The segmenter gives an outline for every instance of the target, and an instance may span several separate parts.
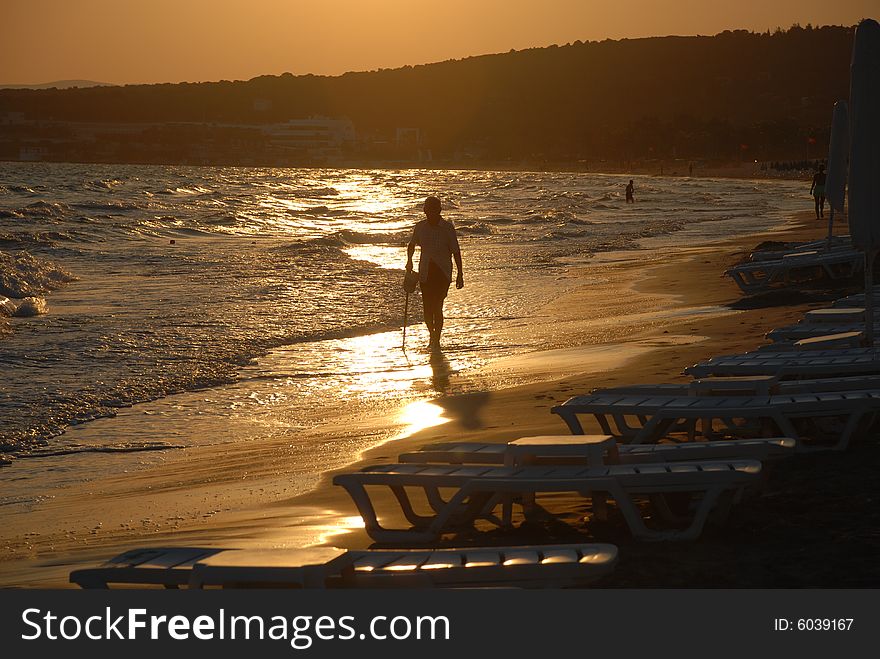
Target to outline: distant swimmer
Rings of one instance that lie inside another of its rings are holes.
[[[444,324],[443,307],[452,279],[452,259],[454,258],[457,270],[456,289],[462,289],[464,284],[461,253],[455,228],[451,223],[441,217],[441,200],[435,196],[428,196],[425,201],[423,208],[426,218],[417,223],[407,248],[406,271],[414,269],[412,259],[417,245],[421,248],[418,268],[425,323],[429,331],[431,349],[439,349],[441,332]]]
[[[633,180],[630,180],[628,184],[625,189],[626,199],[626,203],[634,203],[634,187]]]
[[[825,187],[826,179],[825,169],[824,165],[820,164],[817,171],[813,177],[810,194],[814,196],[816,217],[818,219],[824,217]]]

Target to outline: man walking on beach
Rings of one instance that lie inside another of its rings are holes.
[[[425,323],[430,333],[430,349],[438,349],[440,345],[440,338],[444,323],[443,306],[452,278],[452,258],[454,257],[457,270],[456,289],[462,289],[464,285],[461,254],[454,226],[441,217],[441,200],[435,196],[430,196],[425,199],[423,210],[427,218],[417,223],[407,249],[406,271],[411,271],[413,267],[412,259],[416,245],[420,246],[419,278],[423,304]]]
[[[826,181],[825,167],[821,163],[813,178],[810,193],[814,197],[815,205],[816,218],[820,219],[824,217],[825,187]]]
[[[630,180],[628,184],[625,189],[626,203],[634,203],[634,187],[633,180]]]

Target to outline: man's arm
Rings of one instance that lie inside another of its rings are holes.
[[[463,271],[461,251],[457,239],[457,234],[453,228],[452,254],[457,268],[456,288],[460,289],[464,287]]]
[[[414,254],[415,248],[415,242],[411,241],[407,247],[407,257],[406,270],[409,271],[413,269],[413,265],[412,260]]]

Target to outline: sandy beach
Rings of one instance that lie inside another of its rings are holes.
[[[604,253],[572,270],[576,280],[569,293],[535,310],[535,321],[510,330],[530,333],[545,349],[495,361],[482,368],[451,376],[450,395],[403,410],[375,406],[325,420],[315,409],[314,424],[306,430],[277,428],[261,443],[223,444],[157,452],[135,469],[68,486],[25,513],[6,517],[0,531],[0,586],[65,587],[69,570],[90,565],[137,546],[290,547],[323,544],[366,548],[370,543],[345,492],[329,483],[334,471],[356,469],[359,465],[339,464],[331,448],[339,442],[361,443],[366,436],[380,445],[361,454],[361,464],[395,461],[397,454],[437,440],[508,441],[524,435],[565,433],[565,426],[549,409],[574,394],[614,384],[685,381],[680,368],[710,356],[754,349],[769,329],[797,321],[806,309],[823,305],[849,290],[772,295],[743,302],[740,292],[723,272],[763,240],[796,240],[820,237],[825,229],[805,212],[777,231],[711,243],[674,246],[675,234],[637,251]],[[595,539],[620,545],[619,569],[601,585],[612,587],[851,587],[879,585],[880,572],[874,560],[880,539],[873,463],[879,455],[875,442],[860,442],[844,454],[798,456],[775,468],[766,493],[735,508],[726,527],[709,529],[698,542],[682,544],[639,544],[630,539],[621,521],[586,522],[583,501],[560,495],[552,508],[562,512],[549,526],[528,525],[507,532],[480,530],[443,541],[447,546]],[[314,466],[297,463],[294,448],[305,435],[328,446],[319,483],[305,495],[291,496],[291,480],[317,479]],[[112,431],[115,419],[92,422],[93,432]]]

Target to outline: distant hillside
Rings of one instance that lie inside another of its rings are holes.
[[[849,66],[854,27],[794,28],[773,33],[728,32],[706,37],[669,37],[567,44],[437,63],[329,77],[309,75],[262,76],[249,81],[100,87],[60,90],[0,90],[0,112],[23,112],[28,119],[115,122],[190,122],[238,124],[263,124],[316,115],[351,118],[359,137],[393,141],[397,127],[419,128],[422,144],[438,158],[466,155],[477,160],[531,159],[538,161],[575,161],[580,159],[725,158],[800,158],[819,155],[826,144],[833,102],[848,96]]]
[[[83,88],[113,86],[113,83],[108,83],[85,80],[63,80],[38,84],[0,84],[0,89],[50,89],[54,88],[58,89]]]

